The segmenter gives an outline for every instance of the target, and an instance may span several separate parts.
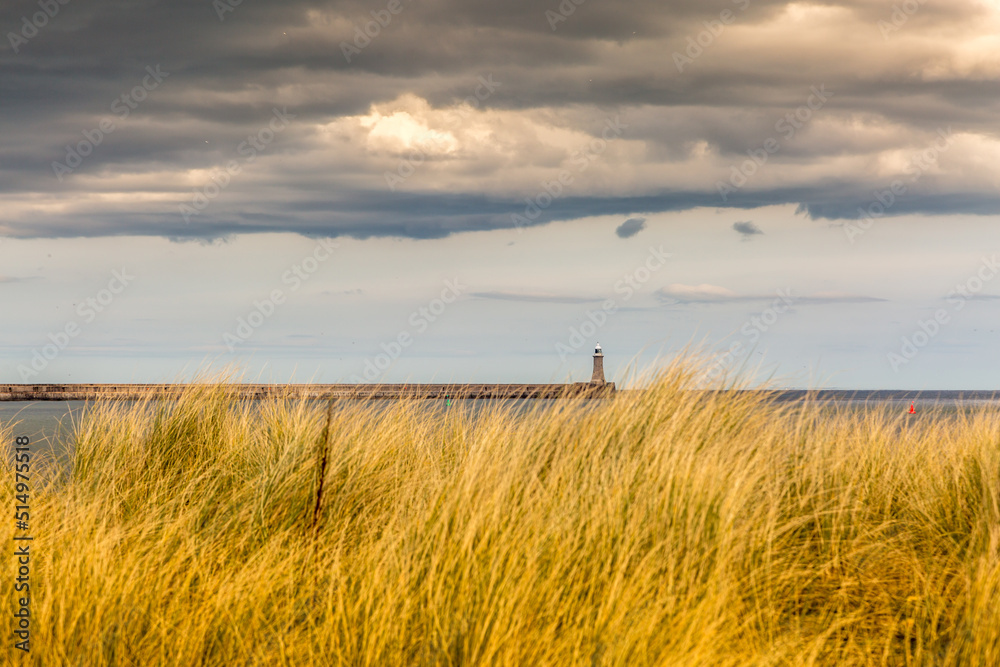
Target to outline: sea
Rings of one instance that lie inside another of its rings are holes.
[[[36,456],[41,455],[44,459],[57,461],[67,465],[72,458],[74,424],[82,415],[87,405],[86,401],[58,402],[41,401],[39,402],[0,402],[0,437],[5,450],[4,454],[12,459],[14,454],[14,438],[27,437],[32,451]]]

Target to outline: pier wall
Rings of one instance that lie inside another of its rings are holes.
[[[599,385],[588,383],[569,384],[407,384],[385,385],[331,384],[241,384],[217,385],[173,384],[0,384],[0,401],[90,401],[106,399],[125,400],[166,399],[176,398],[184,391],[217,386],[239,398],[255,399],[283,397],[292,398],[360,400],[421,399],[514,399],[597,398],[608,396],[616,392],[614,383]]]

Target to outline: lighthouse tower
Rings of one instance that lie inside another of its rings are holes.
[[[591,382],[591,384],[600,385],[605,385],[605,379],[603,365],[603,360],[604,356],[600,345],[598,342],[593,357],[593,372]]]

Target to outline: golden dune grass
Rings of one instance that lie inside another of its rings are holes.
[[[596,403],[566,401],[515,415],[510,405],[477,410],[409,401],[380,406],[338,406],[327,424],[326,407],[289,400],[250,404],[229,399],[220,387],[193,389],[177,404],[101,405],[79,425],[73,469],[33,492],[32,653],[28,661],[5,649],[5,660],[42,665],[794,665],[809,664],[1000,665],[1000,413],[985,411],[935,419],[868,411],[772,405],[759,395],[691,393],[692,369],[680,363],[659,376],[651,390]],[[325,447],[326,457],[318,521],[312,523]],[[3,507],[14,506],[12,482],[0,486]],[[13,608],[12,576],[4,577],[2,598]],[[0,522],[0,539],[11,545],[13,521]]]

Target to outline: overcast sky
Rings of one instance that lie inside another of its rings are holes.
[[[1000,389],[1000,273],[998,95],[1000,68],[1000,1],[564,0],[379,0],[368,2],[177,0],[4,0],[0,13],[0,382],[166,381],[221,367],[274,381],[555,381],[588,379],[592,347],[600,340],[614,380],[700,344],[725,368],[746,366],[789,387]]]

